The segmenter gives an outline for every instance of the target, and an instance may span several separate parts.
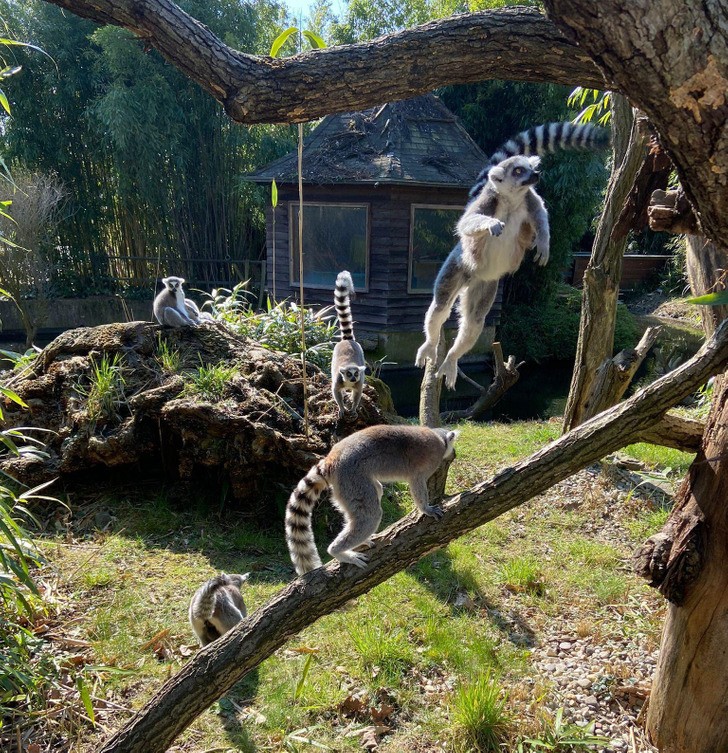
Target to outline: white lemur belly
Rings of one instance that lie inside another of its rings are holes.
[[[497,212],[495,217],[504,223],[504,227],[500,236],[483,235],[462,237],[461,241],[464,258],[473,276],[477,279],[485,281],[497,280],[506,275],[516,271],[523,260],[525,249],[519,239],[522,224],[529,218],[525,207],[520,207],[515,211],[509,212]]]

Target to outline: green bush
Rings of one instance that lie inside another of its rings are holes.
[[[518,359],[539,362],[549,359],[567,360],[575,358],[578,338],[581,307],[581,292],[563,284],[555,295],[542,303],[536,312],[532,305],[523,303],[509,306],[503,310],[499,336],[505,353],[515,355]],[[618,303],[614,347],[615,351],[634,346],[637,340],[637,328],[633,317],[624,305]]]

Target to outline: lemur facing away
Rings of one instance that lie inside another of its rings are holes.
[[[358,431],[335,444],[327,456],[312,468],[298,484],[288,501],[285,519],[286,539],[292,561],[299,575],[321,566],[312,531],[312,511],[322,492],[330,486],[332,493],[332,503],[344,514],[345,526],[328,548],[329,554],[340,562],[365,567],[367,556],[353,550],[358,546],[367,544],[378,528],[382,515],[381,499],[383,492],[382,482],[403,481],[408,483],[413,500],[421,513],[439,519],[444,513],[440,507],[429,505],[427,481],[444,460],[454,457],[455,431],[413,426],[389,426],[379,425]]]
[[[201,646],[205,646],[225,633],[247,615],[246,608],[240,589],[242,585],[249,577],[249,573],[241,574],[221,574],[210,579],[197,590],[191,601],[189,609],[189,620]]]
[[[536,245],[535,261],[542,266],[548,262],[550,241],[548,215],[544,204],[534,188],[540,177],[540,160],[538,155],[566,149],[582,150],[598,149],[609,145],[610,131],[590,125],[575,125],[565,122],[542,125],[520,133],[500,147],[492,156],[469,192],[469,202],[455,229],[460,240],[447,257],[435,280],[433,300],[426,314],[424,328],[426,339],[416,354],[416,366],[425,367],[427,359],[435,361],[440,333],[458,295],[460,320],[457,337],[437,372],[437,377],[444,377],[448,388],[454,388],[457,377],[458,359],[473,347],[483,329],[485,318],[493,305],[500,279],[518,270],[526,250]]]
[[[196,327],[203,320],[208,321],[213,318],[207,313],[202,313],[194,302],[186,298],[182,286],[185,281],[182,277],[170,276],[162,279],[164,287],[157,295],[153,304],[153,313],[159,324],[177,328],[184,327]]]
[[[356,414],[361,399],[365,378],[366,365],[363,349],[354,337],[350,300],[354,293],[354,287],[352,277],[348,271],[341,271],[336,278],[334,298],[336,311],[340,329],[341,339],[335,346],[332,354],[331,375],[333,396],[338,406],[340,419],[346,414]],[[346,408],[343,396],[344,391],[350,391],[352,399],[351,409]]]

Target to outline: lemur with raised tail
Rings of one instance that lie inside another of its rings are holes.
[[[322,565],[315,543],[312,528],[312,511],[323,491],[330,486],[333,504],[344,514],[345,526],[328,548],[329,554],[340,562],[364,567],[368,560],[366,555],[353,550],[362,545],[367,545],[379,526],[382,515],[381,499],[383,492],[382,482],[397,481],[408,483],[413,500],[421,513],[439,519],[443,514],[442,508],[429,504],[427,481],[445,459],[454,458],[455,431],[403,425],[378,425],[358,431],[335,444],[327,456],[313,467],[295,488],[288,501],[285,518],[286,539],[292,561],[299,576]]]
[[[442,326],[448,318],[455,300],[459,297],[459,324],[457,337],[435,375],[444,378],[448,388],[454,388],[457,377],[458,359],[473,347],[483,329],[485,319],[493,304],[501,278],[516,271],[522,263],[526,250],[536,245],[535,261],[542,266],[548,262],[550,238],[547,209],[534,188],[540,177],[540,155],[561,150],[596,150],[607,146],[610,141],[610,131],[591,125],[576,125],[565,122],[543,125],[524,131],[502,145],[491,157],[470,191],[468,204],[456,227],[459,240],[444,262],[435,280],[433,300],[426,314],[424,325],[426,340],[417,352],[415,364],[424,368],[428,359],[435,361]]]
[[[351,275],[348,271],[343,271],[338,274],[336,279],[334,297],[341,338],[336,344],[333,350],[331,368],[332,394],[338,406],[340,419],[347,414],[351,415],[356,414],[361,400],[365,379],[365,359],[362,347],[354,338],[353,323],[350,301],[354,294],[354,287]],[[352,407],[347,410],[343,396],[344,391],[351,392]]]
[[[240,589],[243,583],[249,578],[249,574],[227,574],[223,573],[208,580],[194,594],[189,607],[189,620],[201,646],[207,645],[228,631],[247,615],[245,603]]]
[[[197,327],[201,321],[209,321],[213,319],[208,312],[201,312],[195,302],[187,298],[183,290],[184,278],[172,276],[161,279],[164,287],[156,296],[153,305],[153,312],[156,319],[159,324],[176,328],[187,327]]]

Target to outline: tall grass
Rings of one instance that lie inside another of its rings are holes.
[[[460,686],[454,695],[451,706],[451,715],[464,744],[463,750],[484,753],[495,753],[501,751],[509,730],[510,718],[506,710],[506,700],[497,682],[489,671],[475,680]]]

